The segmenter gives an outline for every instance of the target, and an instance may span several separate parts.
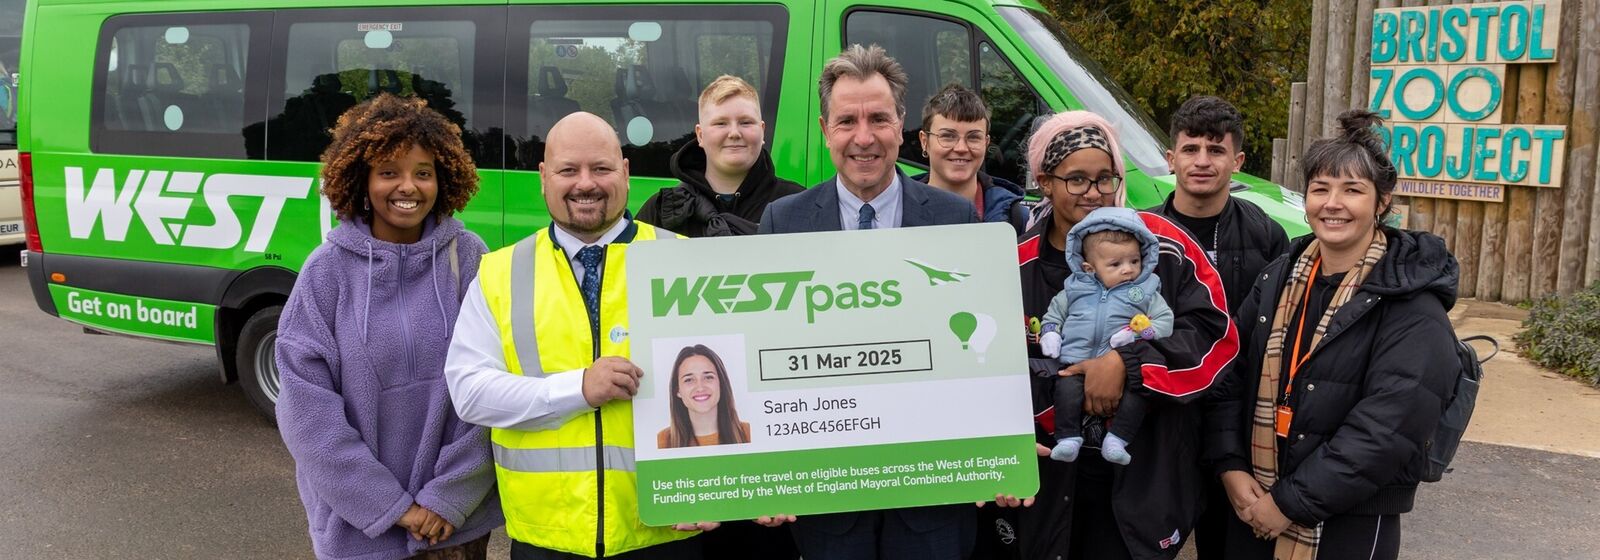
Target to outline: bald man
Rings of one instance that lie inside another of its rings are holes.
[[[631,407],[626,406],[637,390],[642,370],[629,360],[624,263],[628,244],[674,234],[630,219],[625,212],[628,195],[628,165],[612,127],[596,115],[579,112],[563,118],[550,130],[540,171],[544,196],[553,224],[534,235],[485,256],[464,297],[444,371],[455,410],[464,422],[491,427],[492,448],[513,560],[600,558],[655,560],[699,559],[701,546],[689,538],[714,523],[663,528],[643,526],[637,515]]]

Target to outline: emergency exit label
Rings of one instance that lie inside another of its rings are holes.
[[[214,306],[196,303],[129,296],[52,284],[48,288],[60,317],[97,329],[118,333],[152,337],[175,341],[209,344],[214,343]]]

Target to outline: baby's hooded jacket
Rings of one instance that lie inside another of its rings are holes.
[[[1159,243],[1133,209],[1107,207],[1094,210],[1067,233],[1065,255],[1072,273],[1066,280],[1062,291],[1053,298],[1042,320],[1042,332],[1058,331],[1062,337],[1059,359],[1062,364],[1073,364],[1099,356],[1110,350],[1110,337],[1123,327],[1127,326],[1135,315],[1145,314],[1150,320],[1157,339],[1172,334],[1173,313],[1160,294],[1160,278],[1154,273],[1159,254]],[[1084,270],[1084,239],[1088,234],[1117,229],[1132,234],[1140,241],[1142,268],[1136,279],[1108,288],[1104,286],[1094,273]]]

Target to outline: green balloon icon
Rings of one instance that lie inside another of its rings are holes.
[[[962,343],[963,350],[968,349],[968,343],[970,338],[977,328],[977,318],[972,314],[968,312],[959,312],[952,315],[949,320],[949,326],[951,330]]]

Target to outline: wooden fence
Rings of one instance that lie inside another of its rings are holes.
[[[1442,237],[1461,263],[1459,296],[1491,301],[1519,302],[1554,292],[1568,293],[1600,281],[1600,206],[1595,200],[1600,190],[1596,153],[1600,119],[1600,0],[1548,0],[1549,4],[1561,6],[1558,45],[1553,64],[1506,64],[1502,104],[1506,123],[1566,125],[1564,175],[1559,187],[1506,186],[1501,203],[1412,196],[1398,199],[1410,229],[1430,231]],[[1288,137],[1273,141],[1272,180],[1296,190],[1304,191],[1300,158],[1313,140],[1333,134],[1341,111],[1369,104],[1373,26],[1375,9],[1474,3],[1460,0],[1314,0],[1308,80],[1291,86]]]

